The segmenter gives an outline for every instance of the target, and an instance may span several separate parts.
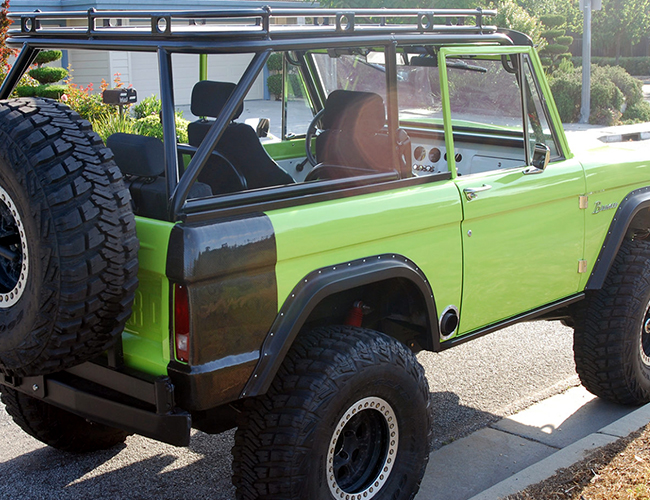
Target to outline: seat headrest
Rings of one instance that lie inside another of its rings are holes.
[[[106,144],[113,152],[115,162],[124,174],[141,177],[157,177],[164,172],[164,147],[162,141],[154,137],[143,136],[123,133],[116,133],[107,138]]]
[[[197,82],[193,88],[191,98],[191,113],[196,116],[216,118],[220,113],[227,100],[236,87],[236,84],[227,82],[218,82],[206,80]],[[243,104],[241,104],[233,117],[234,120],[239,117],[243,111]]]
[[[360,127],[374,133],[385,125],[386,117],[383,99],[380,95],[370,92],[335,90],[328,95],[322,120],[324,129],[333,129],[348,130]]]

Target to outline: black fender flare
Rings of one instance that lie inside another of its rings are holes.
[[[404,278],[413,283],[422,294],[427,310],[428,319],[434,350],[439,350],[439,330],[436,307],[432,290],[427,278],[414,262],[401,255],[395,254],[382,254],[342,263],[313,271],[302,279],[293,289],[279,311],[277,316],[261,347],[259,361],[242,392],[241,398],[265,394],[291,346],[310,314],[321,301],[330,295],[353,288],[394,278]]]
[[[630,229],[636,229],[631,227],[636,216],[644,209],[650,209],[650,187],[644,187],[631,192],[623,199],[618,208],[611,223],[600,252],[589,279],[584,290],[596,290],[601,289],[623,241]],[[650,229],[650,217],[647,221],[648,225],[646,229]]]

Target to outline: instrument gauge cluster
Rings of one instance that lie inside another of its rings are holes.
[[[413,148],[413,162],[412,169],[415,174],[434,173],[445,172],[447,169],[446,161],[440,161],[443,159],[444,153],[439,147],[428,145],[421,145],[415,144]]]

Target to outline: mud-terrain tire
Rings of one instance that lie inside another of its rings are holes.
[[[124,442],[131,433],[87,420],[74,414],[24,394],[6,386],[0,385],[1,400],[5,405],[7,411],[17,425],[31,436],[48,445],[63,451],[74,453],[83,453],[107,449]]]
[[[574,355],[577,371],[584,387],[594,394],[605,399],[622,404],[638,405],[650,402],[650,242],[643,240],[627,240],[622,245],[601,290],[589,292],[576,321],[574,337]]]
[[[0,370],[21,376],[51,373],[78,364],[104,351],[121,333],[130,314],[137,282],[137,258],[138,244],[129,193],[109,150],[87,122],[61,103],[46,99],[24,98],[0,102]]]
[[[282,499],[286,500],[313,499],[395,500],[412,499],[416,494],[427,463],[431,444],[432,426],[428,385],[422,368],[413,354],[403,345],[379,332],[349,326],[321,327],[297,340],[286,357],[267,394],[245,402],[233,449],[233,481],[238,499]]]

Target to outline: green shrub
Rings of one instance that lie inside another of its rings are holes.
[[[175,119],[177,137],[180,143],[187,143],[189,142],[187,129],[190,122],[182,117],[182,113],[178,112],[176,114],[176,121]]]
[[[640,82],[618,67],[602,67],[595,65],[592,67],[591,84],[591,97],[590,122],[596,124],[611,125],[617,124],[621,119],[628,121],[640,119],[644,114],[646,107],[637,105],[643,102]],[[582,68],[576,68],[572,70],[567,68],[557,72],[550,78],[550,84],[561,118],[563,122],[576,122],[579,117],[581,101],[582,75]],[[626,110],[627,115],[622,117],[622,109]]]
[[[565,35],[563,36],[558,36],[554,39],[558,44],[566,46],[570,46],[573,43],[574,39],[572,36]]]
[[[282,71],[282,54],[278,52],[273,52],[269,57],[267,62],[267,66],[270,71]]]
[[[162,124],[158,115],[149,115],[135,120],[135,127],[139,135],[143,135],[157,138],[163,140],[163,128]]]
[[[568,71],[570,72],[556,73],[550,80],[550,85],[555,102],[562,121],[566,123],[576,122],[579,118],[582,86],[581,79],[575,78],[576,71]]]
[[[14,94],[19,97],[34,97],[36,94],[36,89],[39,88],[35,86],[23,85],[21,86],[17,86],[14,91]]]
[[[303,96],[303,90],[299,74],[290,73],[288,78],[289,84],[289,97],[302,98]]]
[[[542,36],[548,39],[553,38],[560,37],[564,35],[566,30],[562,29],[553,29],[549,30],[546,30],[541,33]]]
[[[589,124],[596,124],[600,125],[611,126],[615,125],[619,122],[621,115],[620,111],[608,108],[599,107],[591,110],[589,120]]]
[[[40,66],[47,63],[59,60],[62,58],[62,52],[59,50],[45,50],[39,52],[34,61],[34,62]]]
[[[159,116],[160,111],[161,113],[162,105],[160,99],[156,95],[152,95],[141,100],[140,103],[136,104],[133,109],[134,113],[136,119],[140,119],[146,117],[150,115],[154,115]]]
[[[282,74],[272,74],[267,79],[267,85],[270,93],[278,98],[280,98],[282,94]]]
[[[546,26],[550,28],[562,25],[566,22],[566,17],[562,15],[556,14],[550,14],[546,15],[539,16],[540,21]]]
[[[54,99],[59,99],[68,92],[68,85],[42,85],[35,88],[35,95],[39,97],[49,98]]]
[[[147,136],[156,137],[163,141],[163,127],[160,121],[158,114],[152,114],[135,120],[136,129],[138,134]],[[184,119],[181,112],[177,112],[175,117],[177,138],[180,143],[187,143],[188,141],[187,129],[189,121]]]
[[[40,83],[43,84],[55,83],[60,81],[68,76],[68,72],[65,68],[55,67],[40,67],[32,69],[28,73],[29,75]]]
[[[631,75],[635,75],[639,76],[644,75],[650,75],[650,57],[620,57],[618,65],[624,69]],[[592,57],[592,64],[597,64],[600,66],[617,66],[615,57]],[[576,66],[582,66],[582,57],[574,57],[573,61]]]
[[[100,117],[100,118],[91,121],[94,131],[106,142],[107,138],[113,134],[121,132],[121,133],[138,134],[138,128],[134,119],[127,115],[121,116],[117,114]]]
[[[641,101],[627,107],[621,118],[624,123],[631,123],[650,122],[650,103],[645,101]]]

